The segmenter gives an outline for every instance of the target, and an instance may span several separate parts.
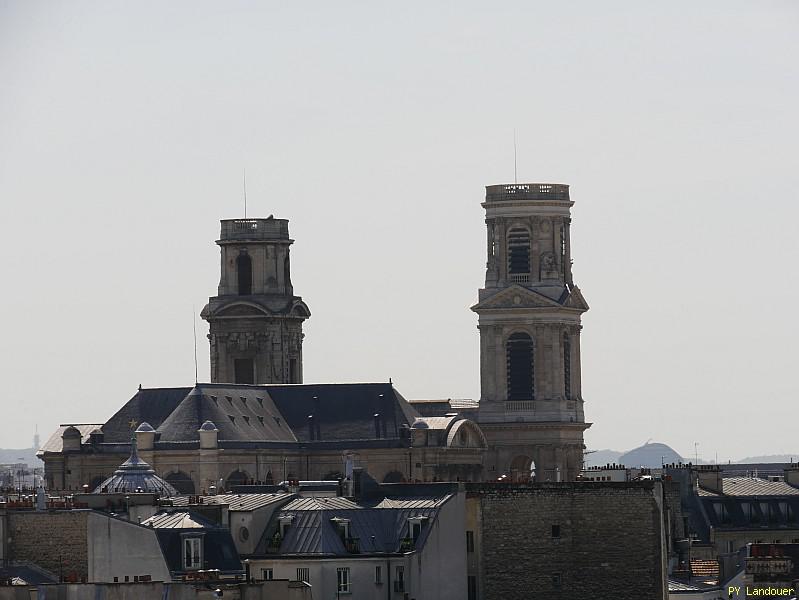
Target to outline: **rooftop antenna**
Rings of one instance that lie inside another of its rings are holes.
[[[197,348],[197,344],[196,325],[195,306],[192,307],[193,323],[194,351],[195,380],[195,386],[198,382],[198,367]]]
[[[246,166],[244,169],[243,181],[244,203],[244,219],[248,218],[247,217],[247,203],[246,182]]]
[[[514,151],[514,184],[518,184],[517,169],[517,152],[516,131],[515,127],[513,131]]]

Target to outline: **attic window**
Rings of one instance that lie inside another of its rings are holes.
[[[280,418],[276,417],[273,417],[273,418],[278,426],[280,427],[281,425]]]
[[[261,407],[263,406],[263,398],[256,398],[256,399]]]
[[[342,540],[342,541],[346,543],[346,539],[349,538],[350,520],[337,517],[331,518],[331,522],[335,528],[337,533]]]
[[[233,425],[235,426],[235,416],[231,415],[228,415],[228,417]]]
[[[203,565],[203,550],[202,537],[196,536],[184,537],[183,542],[183,565],[185,570],[194,570],[201,569]]]
[[[242,416],[246,423],[247,423],[248,425],[250,420],[248,416],[244,415]]]
[[[211,400],[215,402],[216,404],[217,400],[217,396],[213,395],[210,395]]]
[[[292,523],[293,519],[293,515],[284,515],[279,517],[279,523],[280,537],[285,539],[287,531],[288,531]]]
[[[247,402],[247,398],[245,397],[240,397],[240,399],[245,406],[246,406]]]
[[[262,426],[264,425],[264,418],[263,416],[259,416],[257,417],[259,421]]]
[[[232,397],[230,396],[225,396],[226,400],[230,403],[232,404]]]
[[[415,544],[419,537],[421,533],[423,523],[428,519],[424,516],[415,516],[408,519],[409,527],[409,536]]]

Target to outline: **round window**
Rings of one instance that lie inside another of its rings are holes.
[[[249,532],[247,528],[247,527],[242,526],[239,530],[239,537],[241,541],[247,541],[249,537]]]

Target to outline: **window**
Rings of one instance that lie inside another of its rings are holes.
[[[551,528],[551,537],[557,539],[561,538],[561,534],[560,525],[558,524],[553,524]]]
[[[198,537],[188,537],[184,539],[184,567],[186,570],[201,569],[203,564],[202,555],[202,539]]]
[[[279,521],[280,537],[285,538],[288,531],[292,523],[293,519],[292,515],[287,515],[279,517]]]
[[[266,568],[262,569],[262,580],[269,581],[269,580],[273,580],[274,576],[272,568]]]
[[[525,228],[513,228],[508,231],[508,271],[511,281],[516,282],[525,283],[529,281],[530,265],[530,234]]]
[[[477,580],[476,576],[471,575],[467,577],[467,596],[468,600],[477,600]]]
[[[570,339],[568,333],[564,333],[563,338],[563,363],[564,385],[564,393],[567,400],[572,398],[571,389],[571,348]]]
[[[467,552],[472,553],[474,552],[474,531],[466,531],[466,546]]]
[[[252,261],[249,255],[244,251],[237,257],[236,261],[238,280],[238,295],[248,295],[252,294]]]
[[[528,334],[519,332],[511,335],[508,339],[506,346],[507,390],[509,401],[535,400],[534,387],[534,347],[532,338]]]
[[[380,566],[375,566],[375,571],[374,580],[375,584],[382,584],[382,567]]]
[[[299,383],[299,380],[297,366],[297,359],[293,358],[289,358],[289,383]]]
[[[552,581],[553,587],[558,588],[560,588],[562,584],[562,577],[560,573],[555,573],[553,574],[552,575]]]
[[[416,521],[412,523],[412,536],[411,536],[414,542],[416,542],[421,532],[421,522],[417,521]]]
[[[405,592],[404,579],[404,566],[395,566],[394,592]]]
[[[308,583],[310,582],[309,568],[297,568],[296,573],[296,580]]]
[[[346,568],[337,568],[337,591],[340,593],[350,593],[350,569],[345,567]]]
[[[240,384],[255,384],[253,359],[245,358],[247,359],[234,359],[234,371],[235,383]]]

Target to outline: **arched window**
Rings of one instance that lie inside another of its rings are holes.
[[[508,271],[511,281],[524,283],[529,281],[530,267],[530,234],[525,228],[513,228],[508,231]]]
[[[534,389],[534,346],[532,338],[527,333],[515,333],[509,337],[506,346],[507,382],[508,400],[513,401],[533,400],[535,396]]]
[[[571,346],[569,334],[564,331],[563,340],[563,364],[564,386],[564,391],[566,399],[571,399]]]
[[[191,495],[195,493],[195,486],[193,481],[189,475],[181,471],[171,472],[163,478],[169,483],[182,495]]]
[[[242,253],[236,259],[238,279],[238,295],[250,295],[252,292],[252,261],[250,256],[246,253]]]

